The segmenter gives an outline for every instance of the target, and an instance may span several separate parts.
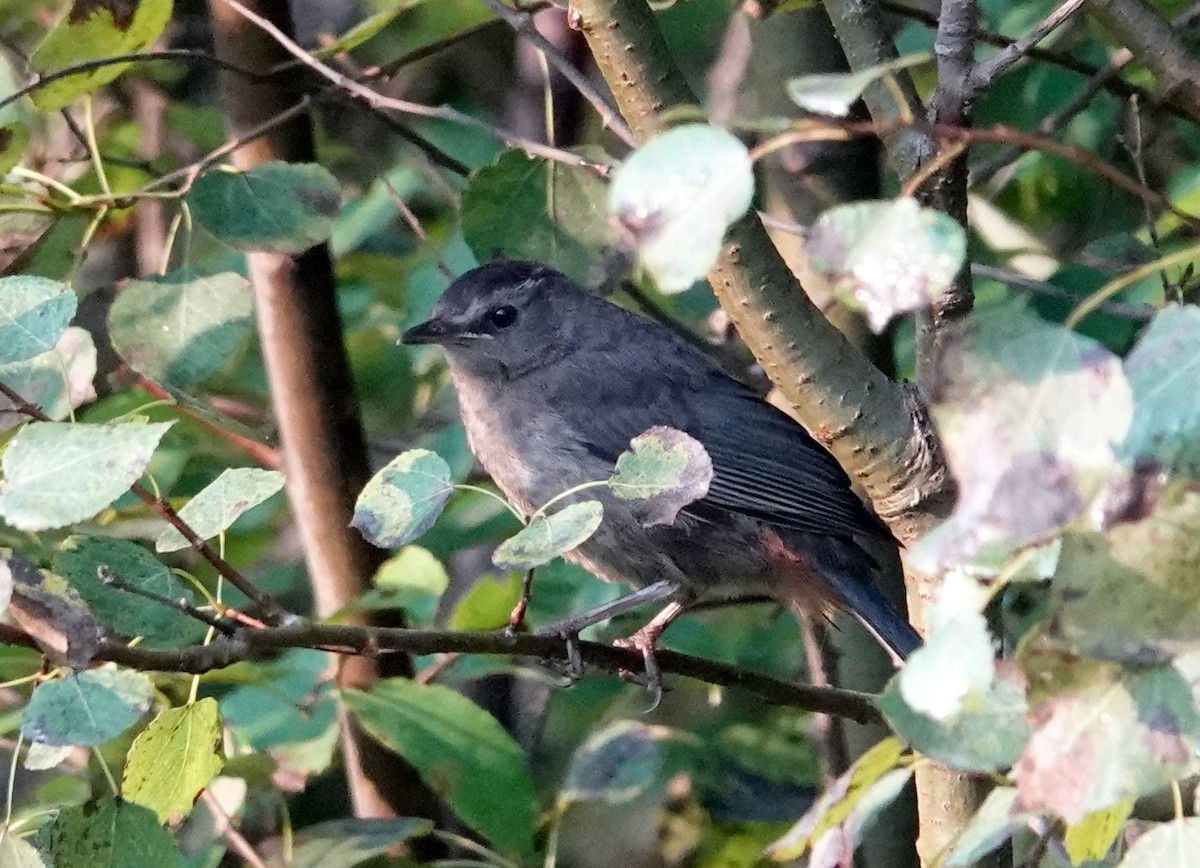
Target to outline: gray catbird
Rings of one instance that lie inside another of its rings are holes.
[[[671,426],[696,438],[709,452],[715,473],[706,496],[684,508],[673,524],[644,527],[629,506],[604,489],[590,489],[579,496],[603,501],[604,518],[598,532],[567,556],[604,579],[641,588],[629,600],[673,599],[633,640],[652,669],[654,641],[688,601],[766,594],[810,615],[848,607],[896,654],[904,658],[920,644],[920,637],[874,584],[879,565],[855,539],[874,538],[895,543],[885,526],[862,505],[837,461],[798,424],[719,369],[710,359],[669,330],[582,289],[561,273],[535,262],[495,261],[456,278],[436,304],[432,318],[404,333],[403,343],[439,343],[446,352],[472,450],[506,496],[527,515],[570,487],[608,477],[632,438],[655,426]]]

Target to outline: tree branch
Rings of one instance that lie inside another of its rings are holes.
[[[951,487],[931,429],[923,427],[917,403],[909,391],[887,379],[839,333],[805,295],[753,213],[731,227],[719,261],[708,276],[715,292],[764,370],[809,429],[829,447],[852,475],[859,480],[900,539],[913,540],[949,511]],[[660,113],[675,106],[697,103],[665,46],[650,8],[641,0],[575,0],[578,23],[627,121],[642,140],[656,129]],[[899,134],[924,139],[923,132]]]
[[[1038,25],[1026,34],[986,60],[979,63],[971,74],[967,91],[968,102],[973,100],[983,93],[992,82],[1023,57],[1027,56],[1037,44],[1064,23],[1082,7],[1087,0],[1067,0]]]
[[[103,642],[94,660],[117,663],[141,670],[198,674],[291,648],[325,649],[334,653],[375,656],[397,653],[416,655],[451,653],[529,657],[567,663],[571,657],[566,640],[559,637],[495,632],[462,632],[305,623],[298,625],[260,629],[241,629],[233,637],[217,637],[212,643],[168,650],[133,647],[113,642]],[[883,721],[872,696],[858,692],[796,684],[769,675],[668,650],[658,650],[655,657],[662,671],[720,686],[745,690],[776,704],[845,717],[864,723]],[[645,672],[641,652],[602,643],[578,641],[574,642],[585,665],[614,674]],[[0,643],[29,645],[15,628],[0,631]]]
[[[1130,49],[1136,59],[1152,71],[1162,84],[1161,93],[1154,96],[1164,101],[1171,100],[1188,112],[1193,122],[1200,125],[1200,60],[1193,56],[1169,22],[1143,0],[1091,0],[1089,8],[1094,16]]]
[[[261,251],[246,254],[247,268],[254,294],[260,342],[281,439],[289,502],[300,536],[316,610],[323,617],[340,611],[363,591],[384,556],[349,526],[356,496],[371,474],[338,312],[332,262],[327,244],[320,244],[294,256]],[[385,750],[354,725],[346,708],[338,706],[342,753],[349,791],[356,816],[437,815],[434,800],[412,768]],[[240,65],[269,70],[288,58],[279,40],[292,26],[285,0],[253,0],[259,14],[215,0],[210,3],[218,55]],[[243,138],[296,102],[300,76],[257,81],[225,74],[222,105],[232,137]],[[312,123],[306,115],[298,115],[232,153],[233,162],[243,171],[271,161],[310,162],[316,157]],[[376,661],[362,656],[342,660],[334,675],[339,687],[367,688],[379,675]],[[411,675],[411,664],[397,655],[400,673]],[[268,26],[248,23],[247,15]]]

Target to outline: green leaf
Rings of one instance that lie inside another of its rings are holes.
[[[142,806],[104,797],[85,804],[62,809],[45,833],[54,868],[148,868],[180,868],[181,859],[175,840],[161,825],[153,813]]]
[[[1150,792],[1189,772],[1193,765],[1194,743],[1200,732],[1200,721],[1188,681],[1172,666],[1158,666],[1124,670],[1114,664],[1086,661],[1068,654],[1035,653],[1029,644],[1024,644],[1025,666],[1029,679],[1046,697],[1031,710],[1037,725],[1013,769],[1024,808],[1055,813],[1069,824],[1079,823],[1089,815]]]
[[[1186,817],[1157,825],[1139,838],[1129,850],[1125,857],[1119,864],[1119,868],[1194,868],[1196,854],[1200,853],[1200,817]]]
[[[71,326],[64,331],[53,349],[23,361],[0,365],[0,380],[20,395],[24,400],[38,407],[51,419],[60,420],[68,416],[72,410],[96,399],[94,381],[97,369],[97,352],[90,333],[81,328]],[[19,411],[6,411],[13,404],[4,396],[0,394],[0,431],[26,421],[27,417]]]
[[[0,178],[6,174],[19,163],[23,156],[30,137],[29,122],[19,100],[0,109]],[[7,99],[18,89],[19,85],[8,59],[0,56],[0,100]],[[0,227],[0,260],[3,260],[3,248],[6,240],[4,230]],[[0,273],[6,270],[0,262]]]
[[[755,190],[752,163],[744,145],[728,131],[704,124],[685,124],[658,135],[637,149],[614,174],[609,197],[609,210],[636,248],[642,265],[652,274],[658,287],[665,292],[683,291],[702,278],[717,261],[725,230],[748,210]]]
[[[246,511],[262,503],[283,488],[285,478],[281,472],[256,468],[228,468],[215,480],[203,489],[179,511],[179,516],[202,540],[214,537],[228,529]],[[187,548],[190,542],[176,529],[170,526],[160,534],[155,546],[158,552],[169,552]]]
[[[664,426],[656,426],[631,440],[631,450],[619,455],[609,486],[617,497],[638,502],[633,505],[635,514],[644,526],[673,524],[680,509],[706,495],[713,476],[712,462],[702,444],[682,431]]]
[[[606,183],[593,172],[542,158],[530,158],[518,149],[503,151],[493,164],[473,172],[462,198],[462,232],[478,261],[486,262],[499,253],[510,259],[531,259],[543,262],[584,283],[591,282],[601,262],[603,250],[616,240],[605,216]],[[602,152],[584,151],[587,157],[601,163],[608,159]]]
[[[569,505],[549,515],[539,516],[517,534],[503,542],[493,554],[493,563],[503,570],[527,570],[544,564],[556,557],[572,550],[591,537],[600,525],[603,517],[603,507],[599,501],[589,500]]]
[[[847,115],[864,90],[873,82],[890,75],[896,71],[930,61],[933,57],[927,53],[921,53],[868,67],[856,72],[810,74],[791,79],[787,84],[788,96],[801,108],[815,113],[843,117]]]
[[[0,273],[18,270],[23,266],[38,244],[56,222],[56,216],[38,211],[19,211],[0,211]],[[19,205],[18,201],[0,197],[0,203]],[[15,147],[19,142],[10,140],[10,146]]]
[[[22,275],[0,278],[0,364],[23,361],[53,349],[67,328],[76,311],[77,297],[64,283],[40,277]]]
[[[1158,312],[1123,365],[1133,392],[1134,411],[1129,433],[1119,452],[1131,467],[1149,460],[1169,473],[1200,478],[1200,403],[1195,400],[1200,391],[1200,310],[1190,306],[1172,305]]]
[[[113,347],[132,368],[155,382],[179,388],[191,386],[214,375],[248,339],[252,330],[252,296],[248,280],[236,273],[228,272],[200,277],[184,268],[162,278],[132,281],[124,285],[109,311],[108,324]]]
[[[131,541],[97,536],[74,536],[66,540],[53,559],[54,571],[64,577],[79,593],[93,614],[116,632],[127,637],[143,637],[143,645],[150,647],[178,647],[197,641],[203,637],[206,627],[198,621],[169,606],[114,587],[101,577],[101,569],[126,584],[169,600],[184,600],[196,605],[196,596],[191,587],[141,546]]]
[[[373,476],[357,499],[351,524],[369,541],[382,548],[394,548],[410,544],[432,527],[454,490],[449,466],[436,454],[427,450],[417,449],[404,452]]]
[[[964,704],[958,713],[940,720],[913,710],[903,701],[896,679],[890,683],[877,702],[895,732],[914,749],[949,767],[966,771],[994,771],[1006,768],[1014,761],[1029,738],[1028,707],[1021,685],[1004,677],[995,681],[987,692]]]
[[[456,603],[447,625],[451,630],[489,630],[498,629],[508,624],[510,615],[520,598],[523,576],[519,573],[511,573],[497,578],[487,574],[479,577]]]
[[[575,802],[598,801],[616,804],[632,801],[646,791],[659,777],[664,764],[659,742],[662,736],[662,729],[631,721],[620,721],[592,734],[573,756],[558,798],[561,806]]]
[[[439,600],[449,585],[449,577],[443,564],[426,549],[410,545],[402,548],[380,566],[375,575],[372,588],[361,597],[357,604],[363,609],[374,610],[403,608],[411,620],[421,623],[432,623]]]
[[[1195,580],[1195,568],[1200,558],[1200,493],[1188,491],[1140,521],[1116,525],[1105,533],[1067,533],[1063,539],[1063,552],[1051,587],[1053,616],[1046,636],[1066,649],[1096,657],[1138,664],[1164,662],[1179,654],[1200,649],[1200,589]]]
[[[380,681],[368,692],[353,690],[342,691],[346,704],[369,734],[413,764],[427,785],[444,798],[458,816],[500,848],[532,854],[532,833],[537,810],[534,786],[519,746],[495,719],[466,698],[442,686],[420,684],[399,678]]]
[[[1015,787],[996,787],[990,792],[952,844],[945,861],[945,868],[968,868],[1009,840],[1028,820],[1029,815],[1016,811],[1017,791]]]
[[[298,835],[299,839],[289,862],[289,868],[351,868],[375,856],[379,856],[411,838],[424,836],[434,829],[430,820],[411,818],[365,819],[351,819],[327,821],[305,827]]]
[[[35,422],[26,426],[11,440],[0,461],[4,479],[0,492],[0,517],[17,529],[33,531],[63,527],[91,517],[108,506],[131,487],[145,470],[160,439],[172,423],[140,424],[135,422],[106,424]]]
[[[1009,304],[978,313],[961,327],[946,334],[931,380],[934,418],[960,491],[952,517],[914,547],[912,556],[921,569],[936,569],[969,559],[986,546],[1009,550],[1046,538],[1086,511],[1101,489],[1120,469],[1114,448],[1126,435],[1132,414],[1132,398],[1118,359],[1094,341],[1035,317],[1022,304]]]
[[[850,817],[856,805],[867,795],[871,788],[891,772],[902,765],[903,744],[894,737],[887,737],[866,752],[842,775],[833,783],[791,829],[767,848],[766,854],[772,861],[785,862],[800,858],[827,832],[836,828]]]
[[[1115,843],[1121,835],[1134,807],[1134,799],[1125,799],[1108,808],[1090,814],[1081,821],[1068,827],[1063,836],[1063,844],[1073,866],[1081,866],[1090,861],[1103,860],[1112,850]]]
[[[317,50],[313,51],[314,56],[324,59],[331,58],[350,51],[368,41],[379,33],[401,14],[428,1],[426,0],[400,0],[389,4],[382,10],[361,20],[350,29],[333,41],[323,45]]]
[[[105,744],[135,724],[149,708],[154,694],[154,687],[148,676],[140,672],[110,666],[74,674],[60,680],[45,681],[38,686],[21,715],[21,732],[27,739],[47,745],[91,747]]]
[[[894,316],[926,307],[942,296],[962,268],[966,253],[966,233],[953,218],[935,209],[923,208],[913,198],[903,198],[892,201],[851,203],[825,210],[810,230],[806,246],[810,269],[823,276],[836,297],[851,309],[864,311],[871,329],[880,333]]]
[[[109,0],[74,0],[69,10],[62,16],[31,55],[29,66],[32,73],[44,75],[86,62],[142,52],[161,36],[172,15],[172,0],[142,0],[136,2]],[[39,109],[50,112],[63,108],[79,96],[89,93],[120,76],[132,64],[114,63],[60,79],[34,91],[29,97]]]
[[[240,250],[265,250],[280,253],[298,253],[328,239],[340,207],[341,187],[327,169],[316,164],[295,164],[273,161],[243,172],[223,168],[203,174],[193,186],[186,199],[195,219],[215,236]]]
[[[37,568],[19,555],[0,561],[0,587],[5,592],[11,587],[11,600],[7,600],[8,610],[20,627],[37,641],[39,648],[54,660],[82,669],[90,665],[102,635],[102,627],[92,614],[77,591],[60,576]]]
[[[185,707],[168,709],[157,716],[136,738],[129,752],[122,781],[122,795],[127,801],[144,806],[155,812],[160,822],[174,824],[189,814],[196,799],[222,769],[220,709],[215,699],[207,696]]]
[[[0,868],[51,868],[46,861],[44,856],[26,840],[19,837],[10,830],[6,829],[0,836]]]

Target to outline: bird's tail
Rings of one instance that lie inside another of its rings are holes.
[[[781,588],[788,599],[799,609],[811,612],[815,608],[822,608],[820,598],[851,611],[877,639],[902,661],[922,645],[922,639],[899,609],[878,586],[876,578],[880,567],[871,555],[852,541],[805,534],[801,545],[795,545],[801,540],[789,540],[791,552],[802,549],[801,561],[827,589],[816,591],[810,583],[797,584],[789,581],[790,588]]]

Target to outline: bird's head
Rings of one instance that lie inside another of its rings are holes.
[[[564,275],[540,263],[521,261],[495,261],[471,270],[454,280],[433,308],[430,319],[406,331],[401,338],[403,344],[440,344],[453,365],[481,377],[509,377],[533,370],[569,348],[588,294]]]

